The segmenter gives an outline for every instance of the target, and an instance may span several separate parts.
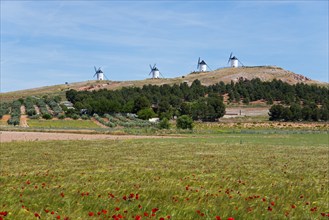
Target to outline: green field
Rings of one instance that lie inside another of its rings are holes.
[[[64,128],[62,129],[69,128],[93,128],[100,128],[99,126],[90,120],[28,120],[28,123],[29,127],[34,128]]]
[[[199,219],[216,219],[216,215],[226,220],[230,217],[238,219],[329,219],[322,216],[329,214],[329,163],[328,134],[292,134],[287,133],[278,134],[240,134],[230,133],[202,135],[190,135],[185,138],[108,141],[74,141],[22,142],[2,143],[0,147],[1,156],[0,197],[0,212],[9,212],[4,219],[36,219],[39,214],[43,220],[69,217],[69,219],[136,219],[140,216],[144,219],[176,219],[180,220]]]

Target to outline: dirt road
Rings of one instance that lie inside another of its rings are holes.
[[[99,139],[114,140],[133,139],[152,138],[172,138],[174,137],[164,136],[147,136],[125,135],[118,135],[96,134],[81,134],[65,133],[61,133],[39,132],[22,132],[4,131],[0,131],[0,141],[1,143],[5,142],[18,141],[33,141],[56,140],[95,140]]]

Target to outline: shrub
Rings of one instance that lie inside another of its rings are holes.
[[[65,114],[59,114],[58,117],[58,119],[65,119]]]
[[[31,119],[39,119],[40,117],[40,115],[38,114],[34,115],[28,117]]]
[[[71,117],[72,119],[76,120],[80,118],[78,114],[72,114]]]
[[[52,115],[51,115],[47,113],[45,114],[43,114],[42,117],[43,118],[47,120],[52,119]]]
[[[86,120],[88,120],[90,117],[87,115],[85,114],[81,116],[81,119]]]
[[[158,128],[163,129],[169,129],[170,128],[170,124],[168,119],[166,118],[164,118],[159,122],[158,127]]]
[[[180,129],[190,129],[192,130],[194,125],[193,124],[193,119],[186,115],[183,115],[179,117],[178,118],[176,122],[176,127]]]

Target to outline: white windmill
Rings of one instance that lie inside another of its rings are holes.
[[[101,67],[100,66],[97,70],[96,68],[94,65],[95,73],[93,77],[97,76],[97,80],[104,80],[104,74],[102,70],[101,71]]]
[[[151,70],[149,74],[149,75],[152,74],[152,78],[155,79],[156,79],[160,78],[160,74],[163,78],[163,76],[159,70],[156,66],[156,64],[154,64],[153,67],[150,65],[149,66]]]
[[[230,62],[230,66],[234,68],[237,68],[239,65],[240,62],[241,66],[244,66],[238,58],[234,56],[232,58],[232,54],[234,53],[231,52],[230,56],[227,63],[228,65]]]
[[[207,71],[207,66],[211,71],[211,69],[204,60],[201,60],[200,62],[200,57],[199,57],[197,65],[197,70],[198,68],[199,72],[203,72]]]

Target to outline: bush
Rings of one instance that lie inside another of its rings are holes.
[[[72,119],[76,120],[80,118],[78,114],[72,114],[71,117]]]
[[[90,119],[91,118],[87,115],[85,114],[81,116],[81,119],[86,120]]]
[[[15,126],[20,124],[20,122],[19,118],[14,117],[12,118],[11,118],[6,122],[10,125],[14,125]]]
[[[176,127],[180,129],[190,129],[192,130],[194,125],[193,124],[193,119],[186,115],[184,115],[179,117],[178,118],[176,122]]]
[[[30,119],[39,119],[40,118],[40,114],[36,114],[36,115],[29,116]]]
[[[166,118],[164,118],[159,122],[158,127],[158,128],[163,129],[169,129],[170,128],[170,124],[168,119]]]
[[[139,111],[138,112],[137,114],[140,119],[142,119],[147,120],[156,116],[155,112],[150,108],[145,108]]]
[[[43,114],[42,117],[43,118],[47,120],[52,119],[52,115],[51,115],[47,113],[45,114]]]
[[[65,114],[59,114],[58,117],[58,119],[65,119],[66,115],[65,117]]]

